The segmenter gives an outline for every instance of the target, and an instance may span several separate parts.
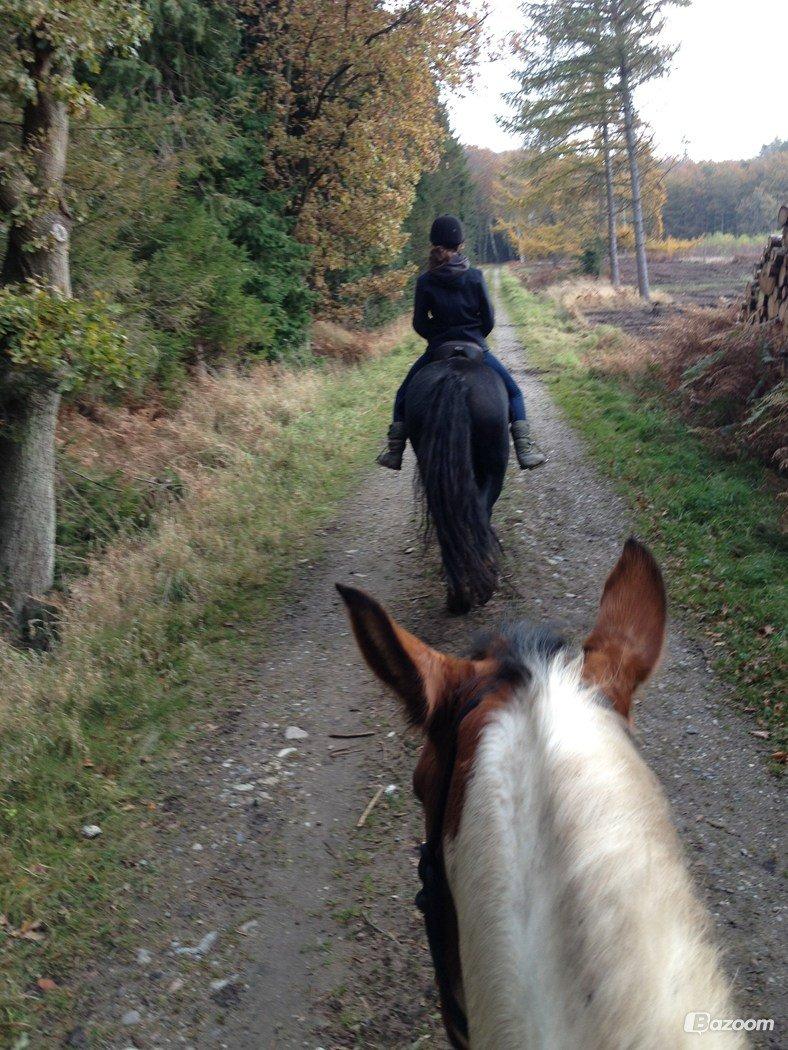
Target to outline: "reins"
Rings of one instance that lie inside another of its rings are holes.
[[[446,811],[457,757],[457,738],[460,725],[466,716],[480,704],[489,690],[485,690],[464,705],[452,724],[450,750],[442,781],[437,814],[429,837],[420,847],[418,871],[422,886],[415,899],[416,906],[422,911],[439,994],[444,1012],[452,1027],[447,1033],[453,1047],[464,1050],[464,1044],[456,1040],[456,1031],[467,1041],[469,1032],[466,1013],[460,1004],[454,991],[447,963],[447,921],[453,913],[456,921],[456,912],[446,874],[443,847],[443,835]]]

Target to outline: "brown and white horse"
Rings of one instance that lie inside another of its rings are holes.
[[[361,591],[340,586],[359,646],[371,669],[401,697],[409,720],[424,732],[425,741],[414,776],[414,788],[425,809],[431,884],[427,919],[447,1033],[453,1046],[485,1050],[665,1050],[677,1047],[738,1047],[746,1044],[737,1032],[685,1033],[685,1015],[705,1010],[714,1018],[732,1018],[729,991],[709,935],[707,915],[695,896],[663,792],[637,750],[628,729],[633,691],[650,676],[661,652],[665,626],[665,592],[659,568],[648,550],[631,539],[606,583],[595,625],[581,652],[574,653],[550,631],[513,627],[488,638],[468,660],[437,652],[396,624],[380,605]]]

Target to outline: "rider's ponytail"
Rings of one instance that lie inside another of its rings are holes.
[[[429,259],[429,269],[434,269],[443,265],[451,259],[456,252],[456,248],[449,248],[435,244],[431,249]]]

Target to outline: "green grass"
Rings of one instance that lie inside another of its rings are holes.
[[[718,232],[713,234],[707,234],[698,239],[696,253],[707,255],[719,255],[743,253],[758,253],[762,250],[767,238],[766,234],[752,235],[744,234],[740,235],[728,234]]]
[[[415,348],[408,342],[390,355],[338,373],[310,371],[302,405],[298,395],[299,377],[290,377],[281,399],[271,396],[248,430],[249,442],[231,444],[233,420],[225,433],[205,440],[223,443],[210,468],[210,484],[163,509],[145,532],[119,538],[86,581],[87,592],[73,602],[58,651],[44,658],[0,647],[0,911],[0,1045],[25,1045],[26,1035],[47,1030],[47,1017],[68,1013],[67,981],[86,958],[100,959],[111,944],[122,943],[127,932],[124,883],[139,888],[155,871],[138,865],[152,834],[145,824],[155,819],[156,783],[150,772],[208,719],[211,707],[237,695],[244,670],[254,666],[264,639],[264,624],[283,599],[295,562],[320,550],[316,532],[353,487],[384,433],[394,391]],[[64,548],[85,554],[83,529],[63,527]],[[102,836],[89,842],[79,831],[86,824],[100,824]],[[55,979],[59,989],[42,993],[35,983],[41,978]],[[35,941],[12,936],[33,922]],[[90,517],[101,517],[92,497]],[[245,410],[255,411],[253,393]]]
[[[638,533],[650,543],[663,566],[674,608],[682,609],[712,644],[716,668],[735,685],[737,702],[771,731],[775,750],[785,729],[785,630],[788,605],[786,543],[780,528],[780,512],[768,472],[751,461],[723,459],[701,443],[671,411],[665,396],[648,377],[630,382],[589,366],[600,332],[579,327],[551,304],[527,292],[512,275],[502,275],[502,293],[530,361],[545,371],[545,380],[568,421],[586,437],[590,453],[628,501]]]

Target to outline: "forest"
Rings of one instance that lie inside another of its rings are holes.
[[[788,198],[788,143],[779,140],[763,147],[757,157],[742,161],[697,162],[686,158],[658,160],[649,175],[645,189],[647,228],[655,248],[663,238],[690,241],[717,234],[754,238],[760,246],[768,231],[776,229],[779,204]],[[517,192],[511,193],[510,188],[523,164],[523,154],[519,151],[500,153],[468,147],[466,153],[475,188],[474,213],[486,239],[479,240],[477,256],[487,262],[505,261],[516,254],[515,209],[522,199]],[[560,239],[539,244],[532,226],[524,243],[525,254],[560,251],[579,254],[584,244],[591,244],[600,234],[601,200],[596,203],[589,225],[560,231]],[[558,213],[563,205],[557,196],[555,206]],[[621,212],[626,226],[627,215],[625,203]],[[495,244],[490,238],[490,230],[495,231]]]
[[[30,0],[0,5],[0,214],[3,225],[0,355],[0,568],[9,583],[12,608],[19,612],[20,593],[45,593],[53,579],[55,526],[53,436],[60,404],[153,396],[176,405],[191,375],[232,361],[308,359],[311,320],[315,315],[349,324],[375,325],[397,311],[436,205],[467,213],[470,190],[462,154],[448,131],[439,93],[462,84],[482,44],[482,20],[470,5],[452,0],[425,0],[390,10],[372,0],[351,0],[328,19],[319,0],[295,3],[217,0],[51,3]]]
[[[763,146],[757,157],[742,161],[697,162],[684,159],[666,164],[665,183],[666,200],[662,209],[666,236],[681,238],[691,238],[716,233],[760,236],[774,228],[779,208],[788,197],[788,140],[776,140]]]

